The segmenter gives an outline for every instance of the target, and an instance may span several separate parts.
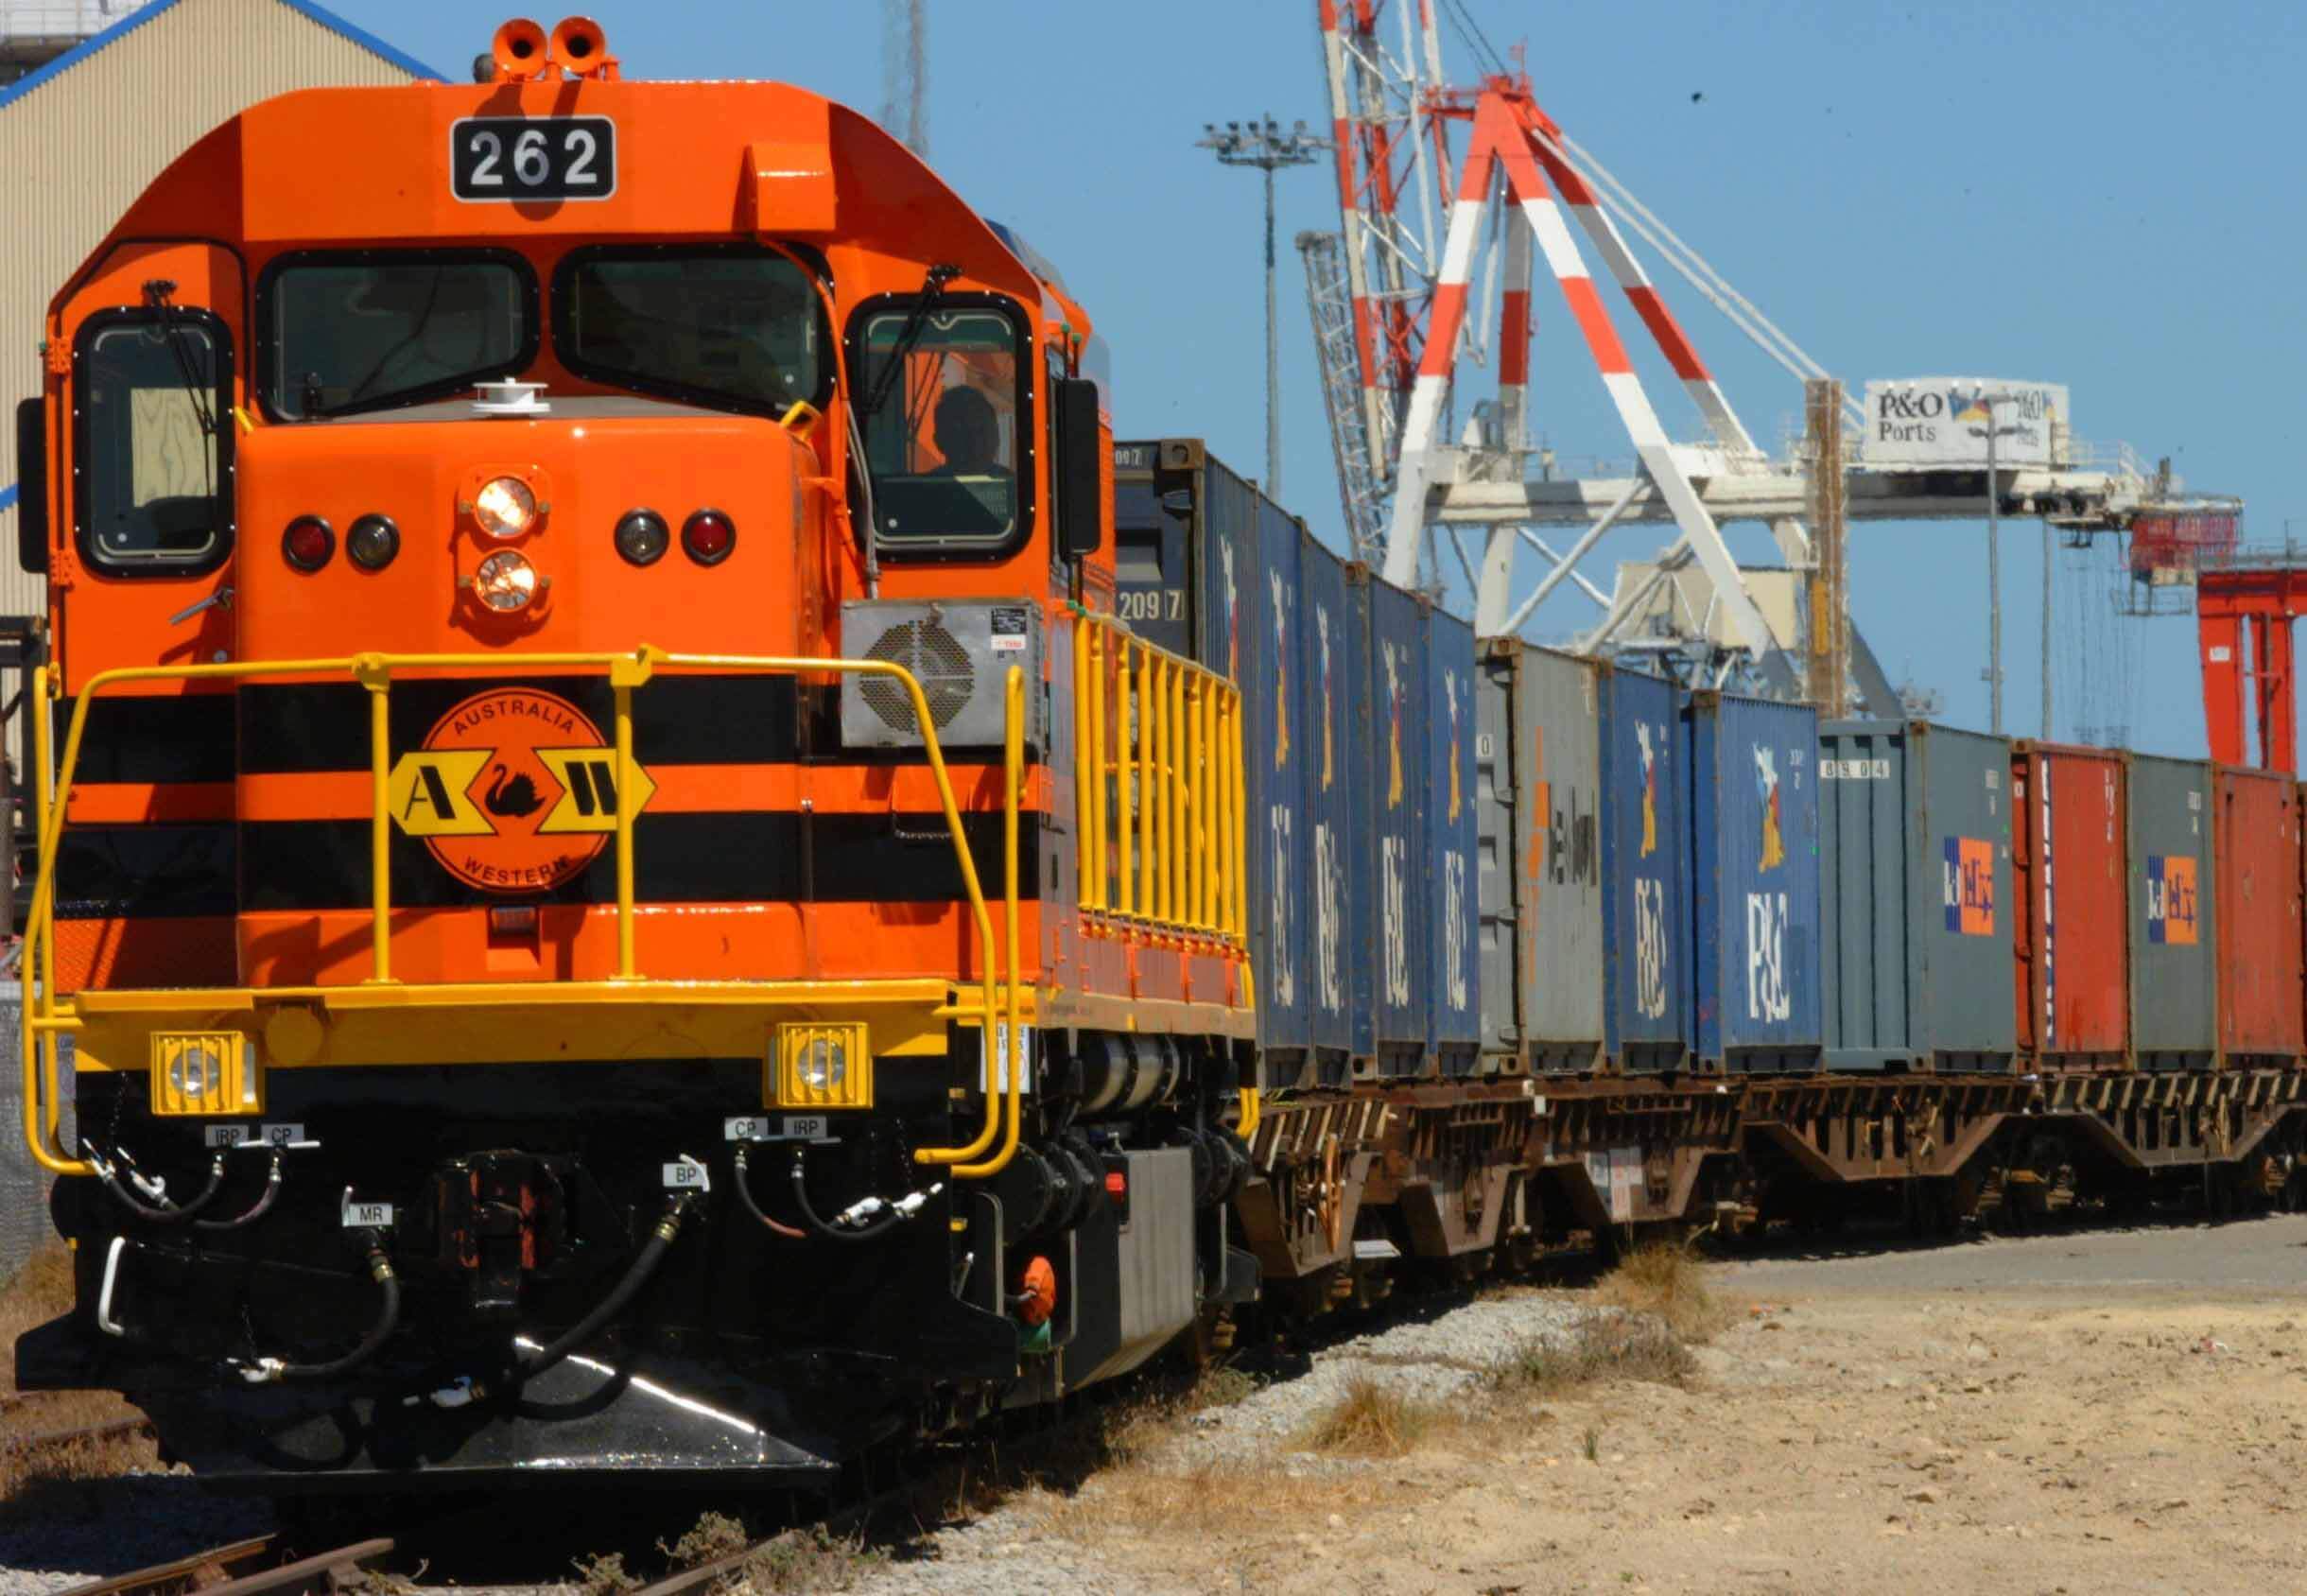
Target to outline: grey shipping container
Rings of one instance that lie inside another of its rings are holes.
[[[1516,643],[1494,644],[1483,669],[1479,703],[1487,749],[1482,815],[1484,1047],[1518,1058],[1533,1071],[1583,1072],[1602,1064],[1606,1035],[1604,969],[1604,929],[1600,833],[1600,685],[1610,668],[1598,661]]]
[[[1426,616],[1428,688],[1424,762],[1427,779],[1428,867],[1426,876],[1431,1036],[1435,1061],[1444,1074],[1469,1075],[1478,1068],[1480,1038],[1477,948],[1479,922],[1478,887],[1473,876],[1476,839],[1473,689],[1475,649],[1472,628],[1466,621],[1437,609]]]
[[[1685,772],[1689,744],[1679,686],[1662,678],[1614,668],[1601,678],[1601,863],[1604,887],[1604,960],[1607,1051],[1627,1073],[1672,1071],[1684,1066],[1691,1043],[1689,790]]]
[[[1702,1066],[1736,1072],[1810,1071],[1818,1067],[1822,1036],[1819,992],[1817,721],[1812,707],[1704,691],[1693,695],[1691,705],[1694,1044]]]
[[[1819,737],[1822,990],[1827,1067],[1831,1069],[1930,1068],[1956,1072],[2009,1072],[2015,1056],[2016,1020],[2010,900],[2009,743],[2003,739],[1922,722],[1848,721],[1822,725]]]
[[[2133,755],[2129,773],[2129,928],[2134,1059],[2142,1069],[2202,1067],[2218,1057],[2215,881],[2211,766],[2203,762]]]

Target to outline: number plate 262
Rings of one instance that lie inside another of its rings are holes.
[[[471,117],[451,124],[452,197],[460,200],[606,200],[616,190],[616,125],[606,116],[571,117]]]

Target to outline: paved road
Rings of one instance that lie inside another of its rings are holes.
[[[1720,1284],[1728,1292],[1868,1294],[1925,1291],[2058,1295],[2082,1292],[2167,1292],[2179,1295],[2307,1296],[2307,1215],[2281,1215],[2212,1225],[2178,1223],[2110,1230],[2081,1230],[2025,1238],[1990,1238],[1885,1252],[1862,1246],[1740,1261],[1726,1271]]]

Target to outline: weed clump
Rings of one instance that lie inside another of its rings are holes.
[[[821,1524],[785,1532],[761,1544],[717,1589],[724,1596],[796,1596],[800,1593],[845,1591],[873,1570],[889,1561],[889,1553],[883,1548],[867,1546],[862,1539],[837,1535]]]
[[[1482,1376],[1486,1388],[1501,1395],[1536,1398],[1554,1397],[1599,1383],[1630,1379],[1687,1388],[1697,1371],[1695,1359],[1664,1321],[1629,1313],[1584,1321],[1568,1338],[1535,1337],[1518,1342]]]
[[[1726,1326],[1731,1316],[1708,1287],[1705,1266],[1679,1245],[1654,1242],[1630,1252],[1599,1287],[1598,1294],[1603,1301],[1634,1313],[1656,1315],[1680,1342],[1701,1344]]]
[[[640,1588],[644,1582],[627,1570],[621,1553],[608,1553],[574,1559],[573,1564],[582,1596],[624,1596],[628,1592]]]
[[[1305,1436],[1306,1447],[1318,1452],[1372,1457],[1397,1457],[1408,1453],[1443,1415],[1439,1405],[1416,1399],[1363,1372],[1350,1377],[1342,1395],[1313,1418]]]

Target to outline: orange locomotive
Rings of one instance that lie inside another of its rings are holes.
[[[1231,684],[1113,625],[1111,446],[1100,344],[1052,270],[863,117],[778,84],[630,84],[590,22],[499,29],[494,82],[297,93],[220,126],[157,180],[51,304],[44,394],[22,408],[24,560],[52,581],[38,873],[26,951],[26,1136],[59,1180],[58,1223],[77,1247],[80,1310],[24,1341],[23,1382],[120,1388],[153,1414],[165,1449],[217,1479],[655,1465],[807,1481],[905,1426],[934,1428],[1120,1373],[1256,1284],[1223,1218],[1257,1102],[1239,1076],[1254,1016],[1244,935],[1240,704]]]

